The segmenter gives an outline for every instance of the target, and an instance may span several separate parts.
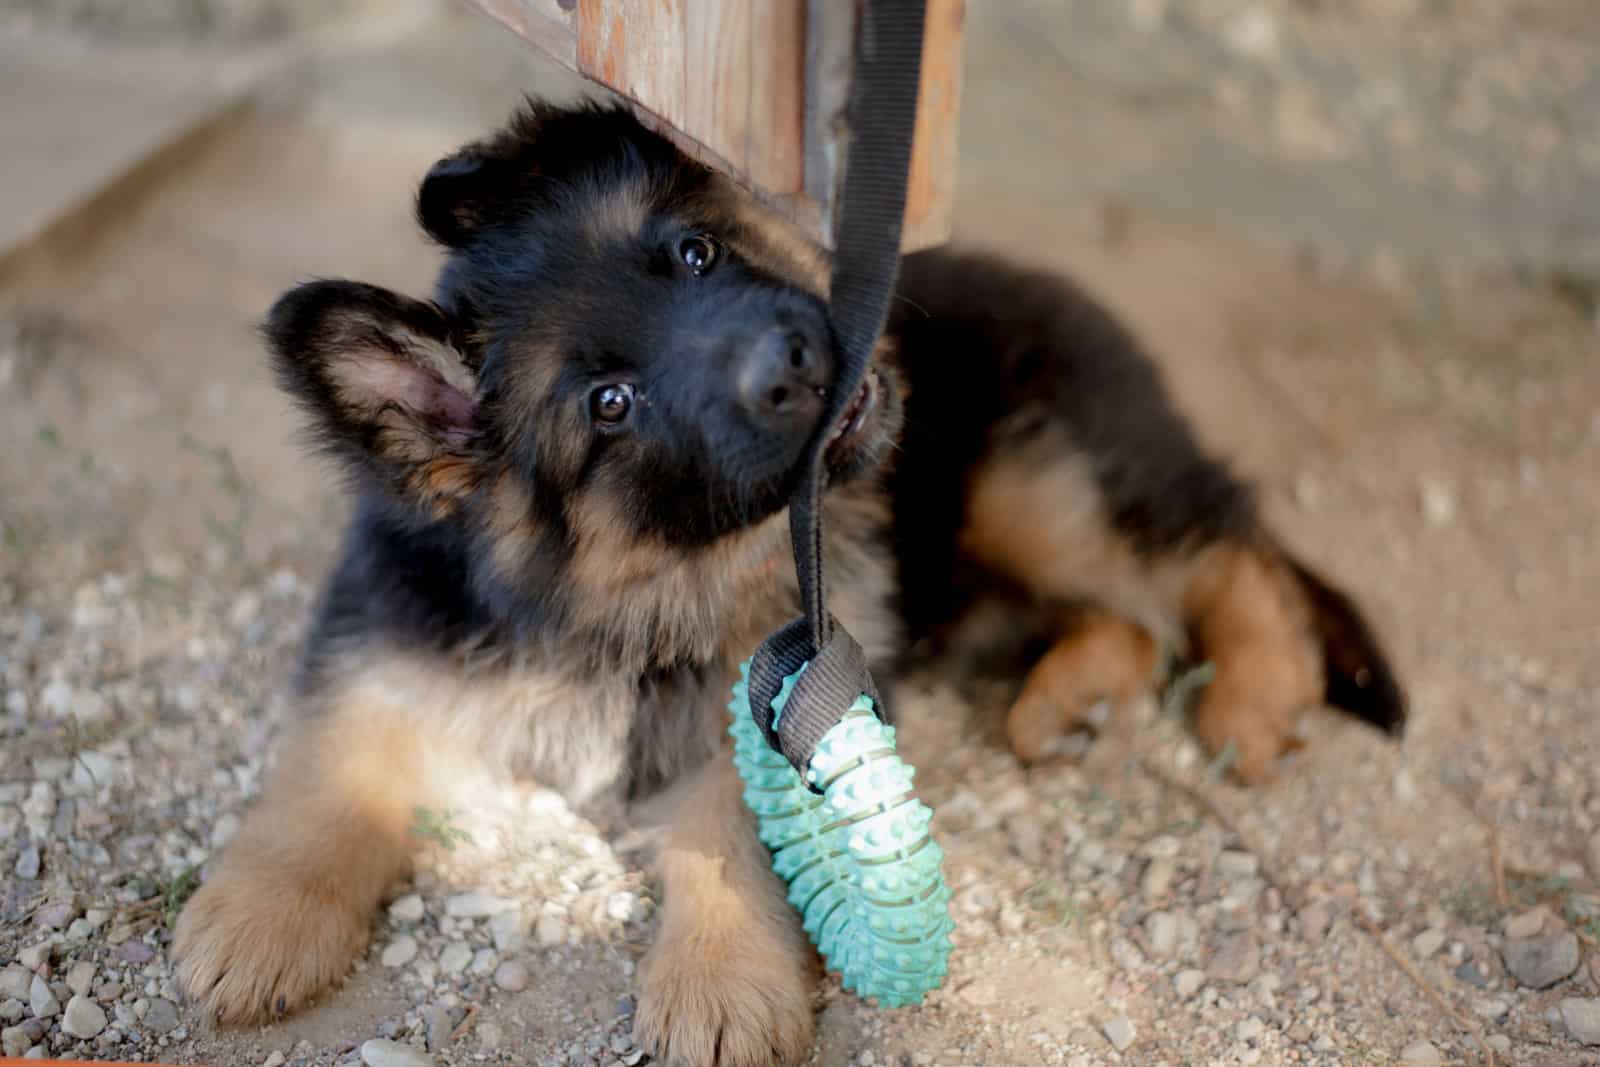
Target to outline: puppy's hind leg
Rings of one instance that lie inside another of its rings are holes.
[[[681,803],[660,860],[664,902],[660,934],[642,967],[635,1037],[663,1063],[693,1067],[772,1067],[800,1062],[809,1051],[813,1029],[812,994],[817,978],[816,954],[807,942],[743,801],[741,782],[727,751],[711,758]]]
[[[308,717],[284,748],[263,795],[180,915],[174,949],[181,985],[206,1018],[221,1024],[253,1023],[295,1010],[344,977],[355,956],[367,945],[373,913],[388,885],[402,872],[412,853],[409,830],[415,806],[428,802],[430,756],[410,709],[398,705],[371,681],[348,690]]]
[[[1117,616],[1098,612],[1082,620],[1052,646],[1028,674],[1021,691],[1006,716],[1006,735],[1013,751],[1022,761],[1035,761],[1048,755],[1053,742],[1080,725],[1093,706],[1103,700],[1112,701],[1118,711],[1150,689],[1156,664],[1156,642],[1141,626]]]

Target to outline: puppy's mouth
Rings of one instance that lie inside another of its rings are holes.
[[[824,451],[825,460],[831,465],[838,465],[849,459],[865,438],[868,429],[879,409],[883,387],[877,368],[869,367],[860,386],[829,436]]]

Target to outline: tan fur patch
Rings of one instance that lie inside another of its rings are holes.
[[[575,599],[580,626],[598,632],[623,662],[652,668],[689,660],[743,659],[768,634],[799,613],[787,511],[723,538],[705,550],[682,551],[658,542],[642,541],[628,526],[615,502],[602,493],[587,492],[574,499],[568,517],[576,541],[569,580],[583,593]],[[827,570],[832,609],[871,657],[886,655],[898,639],[900,625],[887,604],[894,564],[887,548],[868,533],[888,527],[888,502],[877,491],[849,485],[831,493],[825,503],[829,531]]]
[[[344,977],[352,961],[367,943],[372,913],[390,882],[401,872],[412,851],[407,832],[415,806],[426,802],[438,758],[424,747],[406,712],[368,690],[355,690],[333,704],[282,752],[264,793],[180,917],[174,947],[180,982],[207,1019],[226,1024],[252,1023],[296,1009]]]
[[[1168,648],[1185,646],[1179,606],[1195,557],[1177,555],[1154,565],[1139,556],[1112,527],[1088,463],[1057,431],[1050,431],[1021,452],[987,457],[972,473],[961,545],[974,559],[1038,595],[1066,600],[1088,600],[1133,620]]]
[[[813,1024],[811,996],[819,975],[815,953],[807,942],[741,797],[742,785],[727,753],[703,769],[676,817],[660,861],[664,898],[660,934],[641,967],[635,1038],[660,1061],[726,1067],[764,1067],[801,1062],[810,1049]]]
[[[773,211],[763,206],[725,177],[718,175],[713,183],[709,213],[716,217],[733,219],[733,225],[716,234],[744,261],[781,279],[823,297],[827,294],[831,276],[831,260],[823,248],[805,236],[802,231]]]
[[[1054,740],[1076,728],[1095,704],[1108,699],[1121,708],[1150,689],[1157,660],[1156,644],[1142,628],[1115,615],[1095,614],[1060,639],[1030,671],[1022,690],[1007,714],[1006,733],[1013,752],[1023,761],[1034,761],[1047,756]]]
[[[1296,716],[1321,699],[1324,681],[1322,655],[1311,633],[1308,606],[1296,580],[1283,563],[1265,550],[1231,546],[1212,553],[1194,575],[1184,597],[1184,608],[1201,655],[1215,666],[1216,674],[1201,698],[1196,717],[1196,731],[1210,752],[1219,753],[1232,744],[1235,754],[1232,771],[1243,783],[1252,784],[1272,780],[1275,760],[1292,747]]]

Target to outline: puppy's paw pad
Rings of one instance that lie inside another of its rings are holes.
[[[181,987],[206,1020],[223,1025],[256,1023],[297,1010],[345,975],[355,955],[364,948],[369,936],[368,917],[342,901],[270,880],[253,880],[227,874],[225,870],[202,887],[187,903],[178,922],[173,950]]]
[[[676,1067],[781,1067],[803,1061],[810,1049],[814,1023],[807,966],[801,960],[774,954],[745,951],[716,952],[658,945],[648,958],[641,977],[639,1003],[634,1028],[635,1040],[660,1063]]]

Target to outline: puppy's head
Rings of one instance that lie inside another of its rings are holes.
[[[424,517],[456,519],[486,539],[503,572],[523,560],[548,569],[552,556],[650,546],[659,558],[735,541],[779,513],[795,485],[804,447],[818,428],[836,375],[825,312],[826,258],[728,181],[691,161],[622,110],[528,106],[501,131],[434,165],[418,192],[418,220],[449,254],[432,304],[351,282],[315,281],[285,294],[269,315],[268,334],[282,382],[310,411],[321,438],[361,479]],[[876,468],[897,432],[900,390],[886,369],[870,374],[826,450],[834,484]]]

